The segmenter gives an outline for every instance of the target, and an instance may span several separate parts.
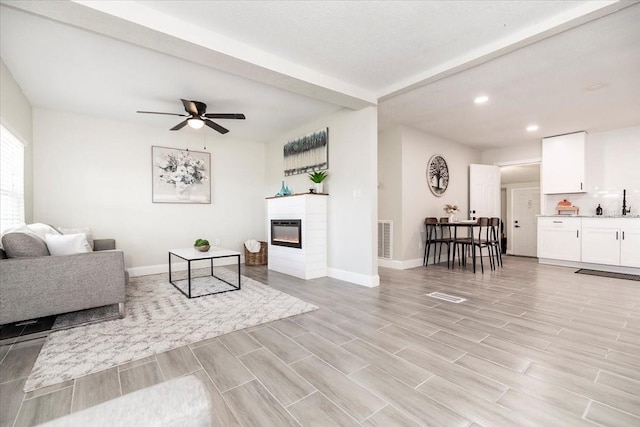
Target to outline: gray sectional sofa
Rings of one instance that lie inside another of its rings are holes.
[[[115,249],[115,239],[94,240],[94,252],[57,256],[50,256],[45,242],[29,234],[11,233],[11,237],[3,236],[2,241],[5,250],[0,249],[0,325],[107,305],[119,304],[120,317],[124,317],[125,287],[127,280],[123,252]]]

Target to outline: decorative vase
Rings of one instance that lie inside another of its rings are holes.
[[[205,252],[209,251],[210,247],[210,245],[204,245],[202,246],[194,246],[194,250],[195,249],[201,252]]]
[[[456,214],[454,213],[450,213],[449,216],[449,221],[450,223],[455,222],[456,222]]]
[[[190,197],[191,185],[189,184],[184,183],[180,181],[181,182],[176,182],[176,195],[177,199],[182,200],[186,200],[190,199]]]
[[[317,193],[323,193],[323,183],[321,182],[319,183],[314,183],[315,191]]]

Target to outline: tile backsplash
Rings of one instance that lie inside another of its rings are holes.
[[[551,215],[556,214],[555,208],[558,202],[564,199],[569,200],[575,206],[580,207],[580,215],[595,215],[599,203],[603,210],[603,216],[621,216],[622,212],[623,196],[623,188],[614,188],[600,189],[595,187],[592,192],[586,193],[545,195],[545,210],[544,214]],[[635,216],[640,214],[640,187],[636,186],[633,188],[626,188],[626,202],[627,208],[631,208],[631,215]]]

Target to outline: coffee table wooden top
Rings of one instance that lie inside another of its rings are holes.
[[[206,252],[202,252],[191,247],[189,248],[172,249],[168,252],[179,257],[186,260],[195,260],[216,258],[223,257],[235,256],[239,256],[242,254],[240,252],[222,248],[218,247],[212,247]]]

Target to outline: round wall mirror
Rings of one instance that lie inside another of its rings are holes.
[[[448,166],[443,156],[439,155],[435,155],[430,158],[427,168],[426,176],[430,190],[434,195],[439,197],[443,195],[448,187],[450,177],[449,176],[449,171]]]

